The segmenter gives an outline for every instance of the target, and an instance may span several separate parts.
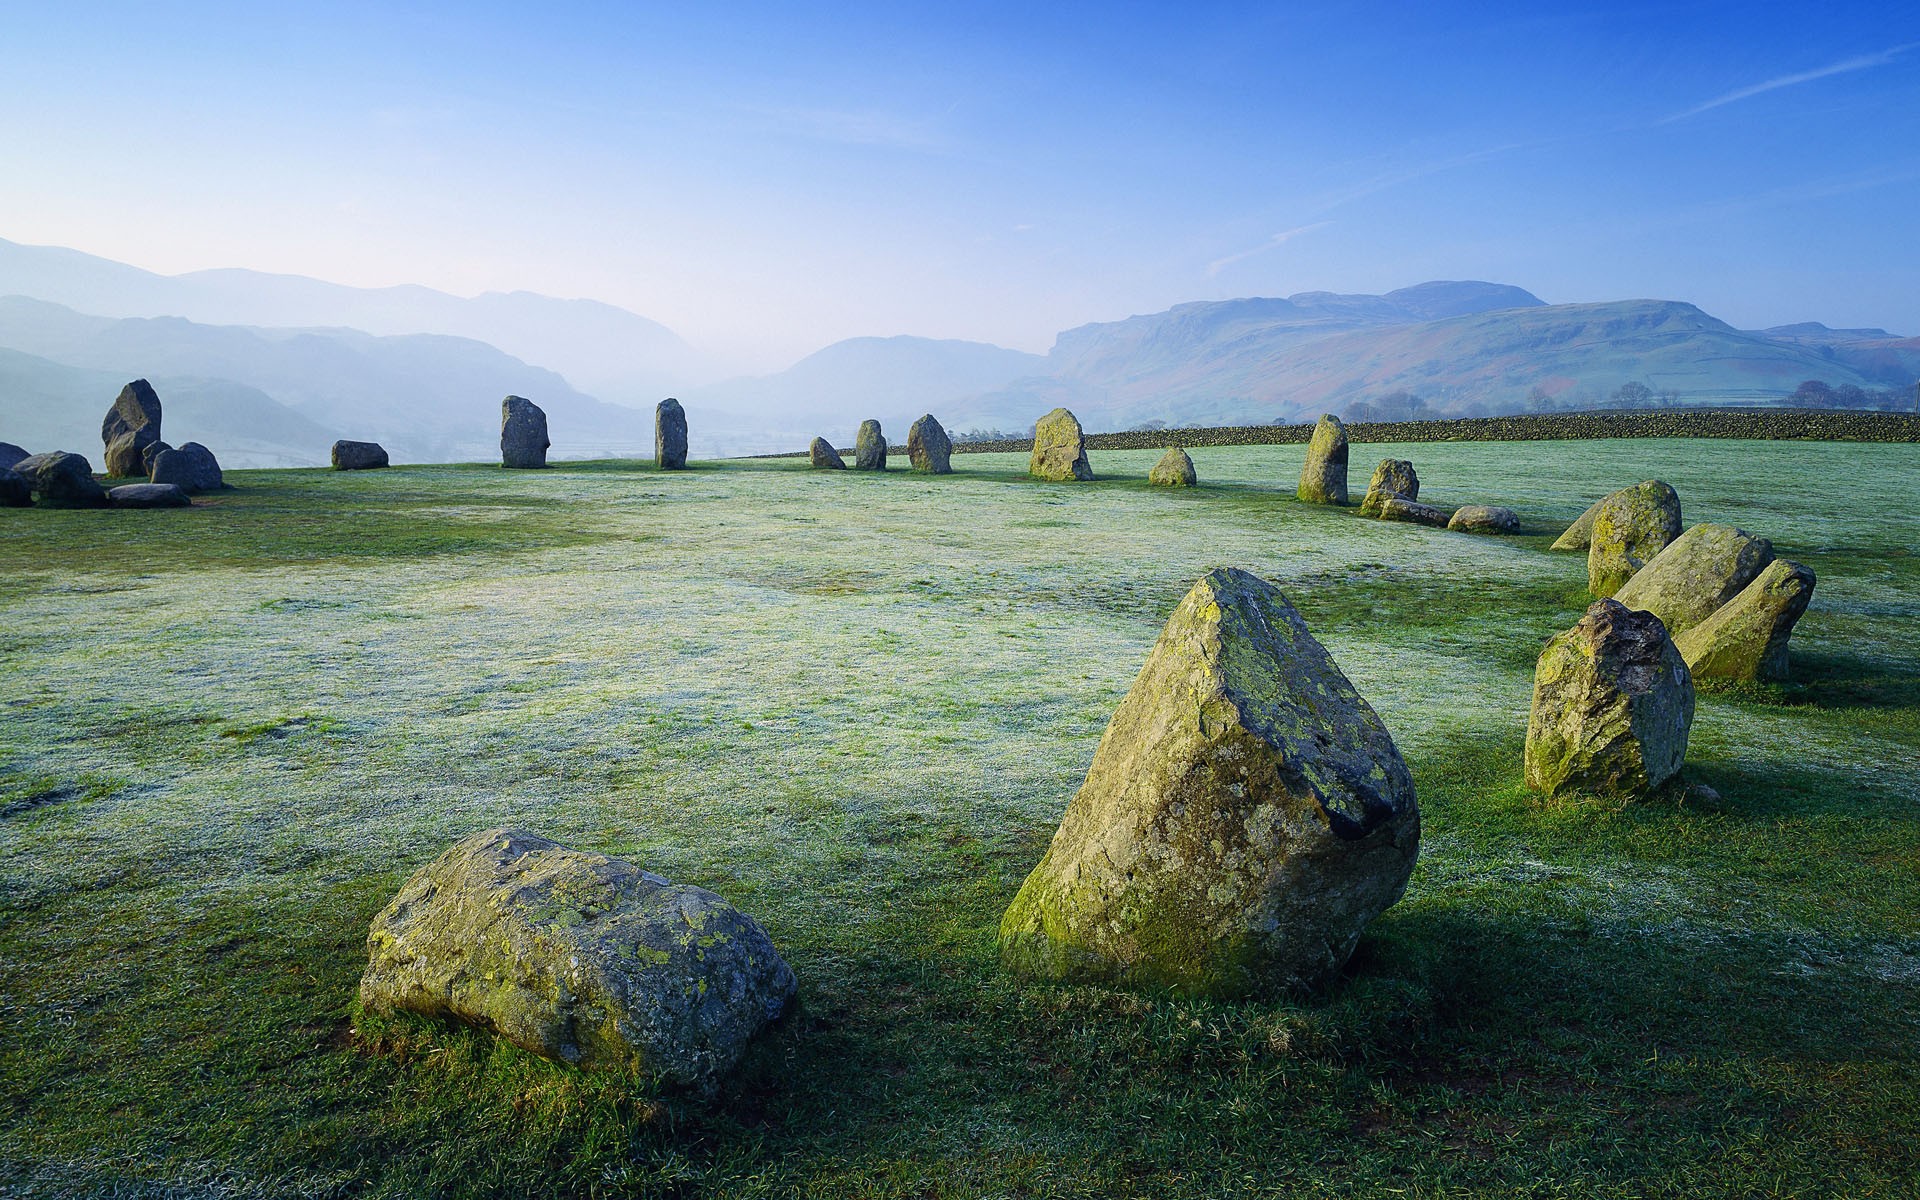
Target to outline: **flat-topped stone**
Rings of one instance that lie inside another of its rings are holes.
[[[330,454],[332,467],[336,470],[360,470],[386,468],[390,465],[387,451],[379,443],[347,440],[340,440],[333,444]]]

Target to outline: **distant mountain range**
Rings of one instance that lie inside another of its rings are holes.
[[[1089,429],[1288,422],[1412,392],[1430,413],[1464,415],[1604,405],[1627,383],[1685,404],[1770,402],[1792,393],[1802,381],[1908,395],[1920,373],[1920,341],[1876,329],[1834,329],[1812,322],[1744,332],[1678,300],[1549,305],[1520,287],[1484,282],[1429,282],[1379,296],[1326,293],[1202,302],[1062,332],[1046,356],[973,342],[907,337],[846,339],[774,375],[700,384],[717,373],[665,326],[609,305],[516,292],[465,299],[418,287],[357,289],[299,277],[228,270],[167,277],[73,251],[0,242],[0,440],[98,454],[98,420],[124,381],[146,376],[161,390],[168,438],[204,440],[231,466],[319,464],[335,436],[381,440],[399,461],[487,460],[497,455],[499,398],[525,394],[547,410],[557,457],[650,454],[652,403],[672,391],[689,408],[695,456],[797,449],[816,433],[848,445],[860,419],[878,417],[896,442],[917,415],[933,411],[952,432],[997,429],[1016,434],[1054,405],[1072,407]]]

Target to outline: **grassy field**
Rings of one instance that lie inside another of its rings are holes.
[[[1508,503],[1528,522],[1524,537],[1479,539],[1296,503],[1301,446],[1196,450],[1201,489],[1166,493],[1141,482],[1157,451],[1096,453],[1093,485],[1029,482],[1021,456],[967,455],[953,477],[811,473],[793,462],[725,463],[671,476],[613,462],[526,473],[479,467],[229,473],[239,487],[188,511],[0,511],[0,1195],[1297,1196],[1889,1196],[1920,1190],[1920,452],[1905,445],[1619,441],[1359,447],[1357,483],[1380,454],[1413,457],[1434,503]],[[1168,610],[1213,565],[1238,565],[1278,581],[1393,732],[1418,781],[1426,838],[1407,897],[1377,922],[1331,995],[1221,1004],[1007,979],[994,965],[996,921],[1045,845]],[[716,890],[761,920],[800,976],[800,998],[712,1107],[555,1066],[467,1029],[353,1018],[368,921],[410,873],[459,836],[507,823]],[[1654,475],[1678,487],[1689,519],[1737,523],[1818,572],[1818,593],[1795,638],[1794,684],[1702,693],[1687,774],[1720,795],[1608,811],[1538,805],[1518,785],[1532,667],[1541,642],[1585,609],[1585,557],[1548,554],[1549,540],[1600,493]]]

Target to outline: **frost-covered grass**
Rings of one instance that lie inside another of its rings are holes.
[[[956,476],[815,474],[792,462],[714,464],[674,476],[610,462],[523,473],[480,467],[230,473],[240,488],[188,511],[0,513],[0,1188],[24,1194],[1300,1195],[1911,1195],[1920,1184],[1920,565],[1920,460],[1907,445],[1578,442],[1355,447],[1356,489],[1382,455],[1414,459],[1428,500],[1516,506],[1527,534],[1484,540],[1295,503],[1300,446],[1194,450],[1201,488],[1167,493],[1140,482],[1158,451],[1096,453],[1093,485],[1028,482],[1022,455],[963,456]],[[1419,784],[1426,845],[1406,899],[1378,922],[1334,995],[1229,1005],[1010,981],[994,969],[994,925],[1046,842],[1166,613],[1199,573],[1226,563],[1278,580],[1395,734]],[[802,979],[799,1009],[764,1038],[716,1108],[552,1066],[469,1030],[350,1019],[368,921],[412,870],[464,833],[506,822],[726,894],[765,924]],[[1536,805],[1518,785],[1533,657],[1586,604],[1584,558],[1545,552],[1554,534],[1603,491],[1655,475],[1678,487],[1689,519],[1737,522],[1820,574],[1788,686],[1703,693],[1688,772],[1722,797],[1609,811]]]

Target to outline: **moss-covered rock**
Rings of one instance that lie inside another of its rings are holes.
[[[1380,501],[1374,514],[1381,520],[1415,523],[1444,529],[1449,524],[1450,516],[1446,510],[1416,501],[1407,500],[1397,496],[1386,496]]]
[[[846,464],[834,446],[823,437],[815,437],[810,444],[809,451],[810,466],[814,469],[827,470],[846,470]]]
[[[1511,508],[1499,506],[1467,505],[1456,510],[1448,520],[1447,528],[1452,531],[1486,534],[1503,535],[1517,533],[1521,524],[1518,514]]]
[[[1649,561],[1682,533],[1681,503],[1674,489],[1661,480],[1650,480],[1607,496],[1601,503],[1594,517],[1589,554],[1589,591],[1598,598],[1611,597]]]
[[[1083,785],[1069,806],[1049,850],[1005,913],[1000,930],[1003,961],[1010,969],[1042,977],[1104,979],[1212,995],[1323,986],[1347,960],[1366,924],[1401,896],[1418,854],[1419,818],[1411,776],[1387,730],[1277,588],[1243,571],[1219,568],[1199,580],[1175,610],[1103,736]]]
[[[493,829],[467,837],[414,874],[373,922],[368,937],[369,964],[359,987],[362,1005],[377,1015],[403,1011],[477,1024],[538,1055],[587,1067],[633,1072],[711,1093],[740,1057],[752,1035],[782,1012],[795,990],[795,977],[757,922],[701,887],[679,886],[627,863],[512,830]]]
[[[1387,499],[1396,498],[1408,501],[1417,501],[1419,489],[1419,479],[1412,463],[1407,460],[1384,459],[1375,469],[1361,507],[1362,515],[1378,518],[1381,514],[1381,507]]]
[[[1579,623],[1549,640],[1538,661],[1525,752],[1525,780],[1528,788],[1551,795],[1571,790],[1620,801],[1641,797],[1677,774],[1684,761],[1695,701],[1691,673],[1657,616],[1629,609],[1615,600],[1603,599],[1592,605]]]
[[[1770,541],[1729,526],[1705,523],[1692,527],[1658,553],[1616,591],[1614,598],[1628,607],[1657,615],[1673,638],[1704,621],[1748,585],[1774,559]]]
[[[1055,408],[1037,421],[1030,457],[1030,476],[1053,481],[1085,481],[1093,478],[1086,450],[1084,433],[1076,417],[1066,408]]]
[[[1197,475],[1190,457],[1182,447],[1170,447],[1150,471],[1148,478],[1151,485],[1174,487],[1191,487],[1197,485]]]
[[[908,454],[912,468],[918,471],[936,474],[950,473],[951,440],[940,423],[932,414],[925,414],[910,426],[908,438]]]
[[[1298,498],[1305,502],[1338,505],[1348,504],[1347,473],[1350,449],[1346,429],[1338,416],[1324,413],[1315,425],[1297,491]]]
[[[865,471],[886,471],[888,446],[879,420],[869,419],[861,423],[856,436],[854,469]]]
[[[105,451],[104,471],[109,477],[127,478],[145,475],[144,452],[146,447],[160,440],[162,415],[160,399],[146,379],[136,379],[125,386],[104,418],[101,434]]]
[[[1775,559],[1725,605],[1674,640],[1679,651],[1696,677],[1744,680],[1781,681],[1789,677],[1789,641],[1792,629],[1808,606],[1816,583],[1814,572],[1797,562]]]
[[[1587,508],[1549,547],[1554,551],[1584,551],[1590,548],[1593,523],[1601,507],[1609,497],[1602,497]]]

